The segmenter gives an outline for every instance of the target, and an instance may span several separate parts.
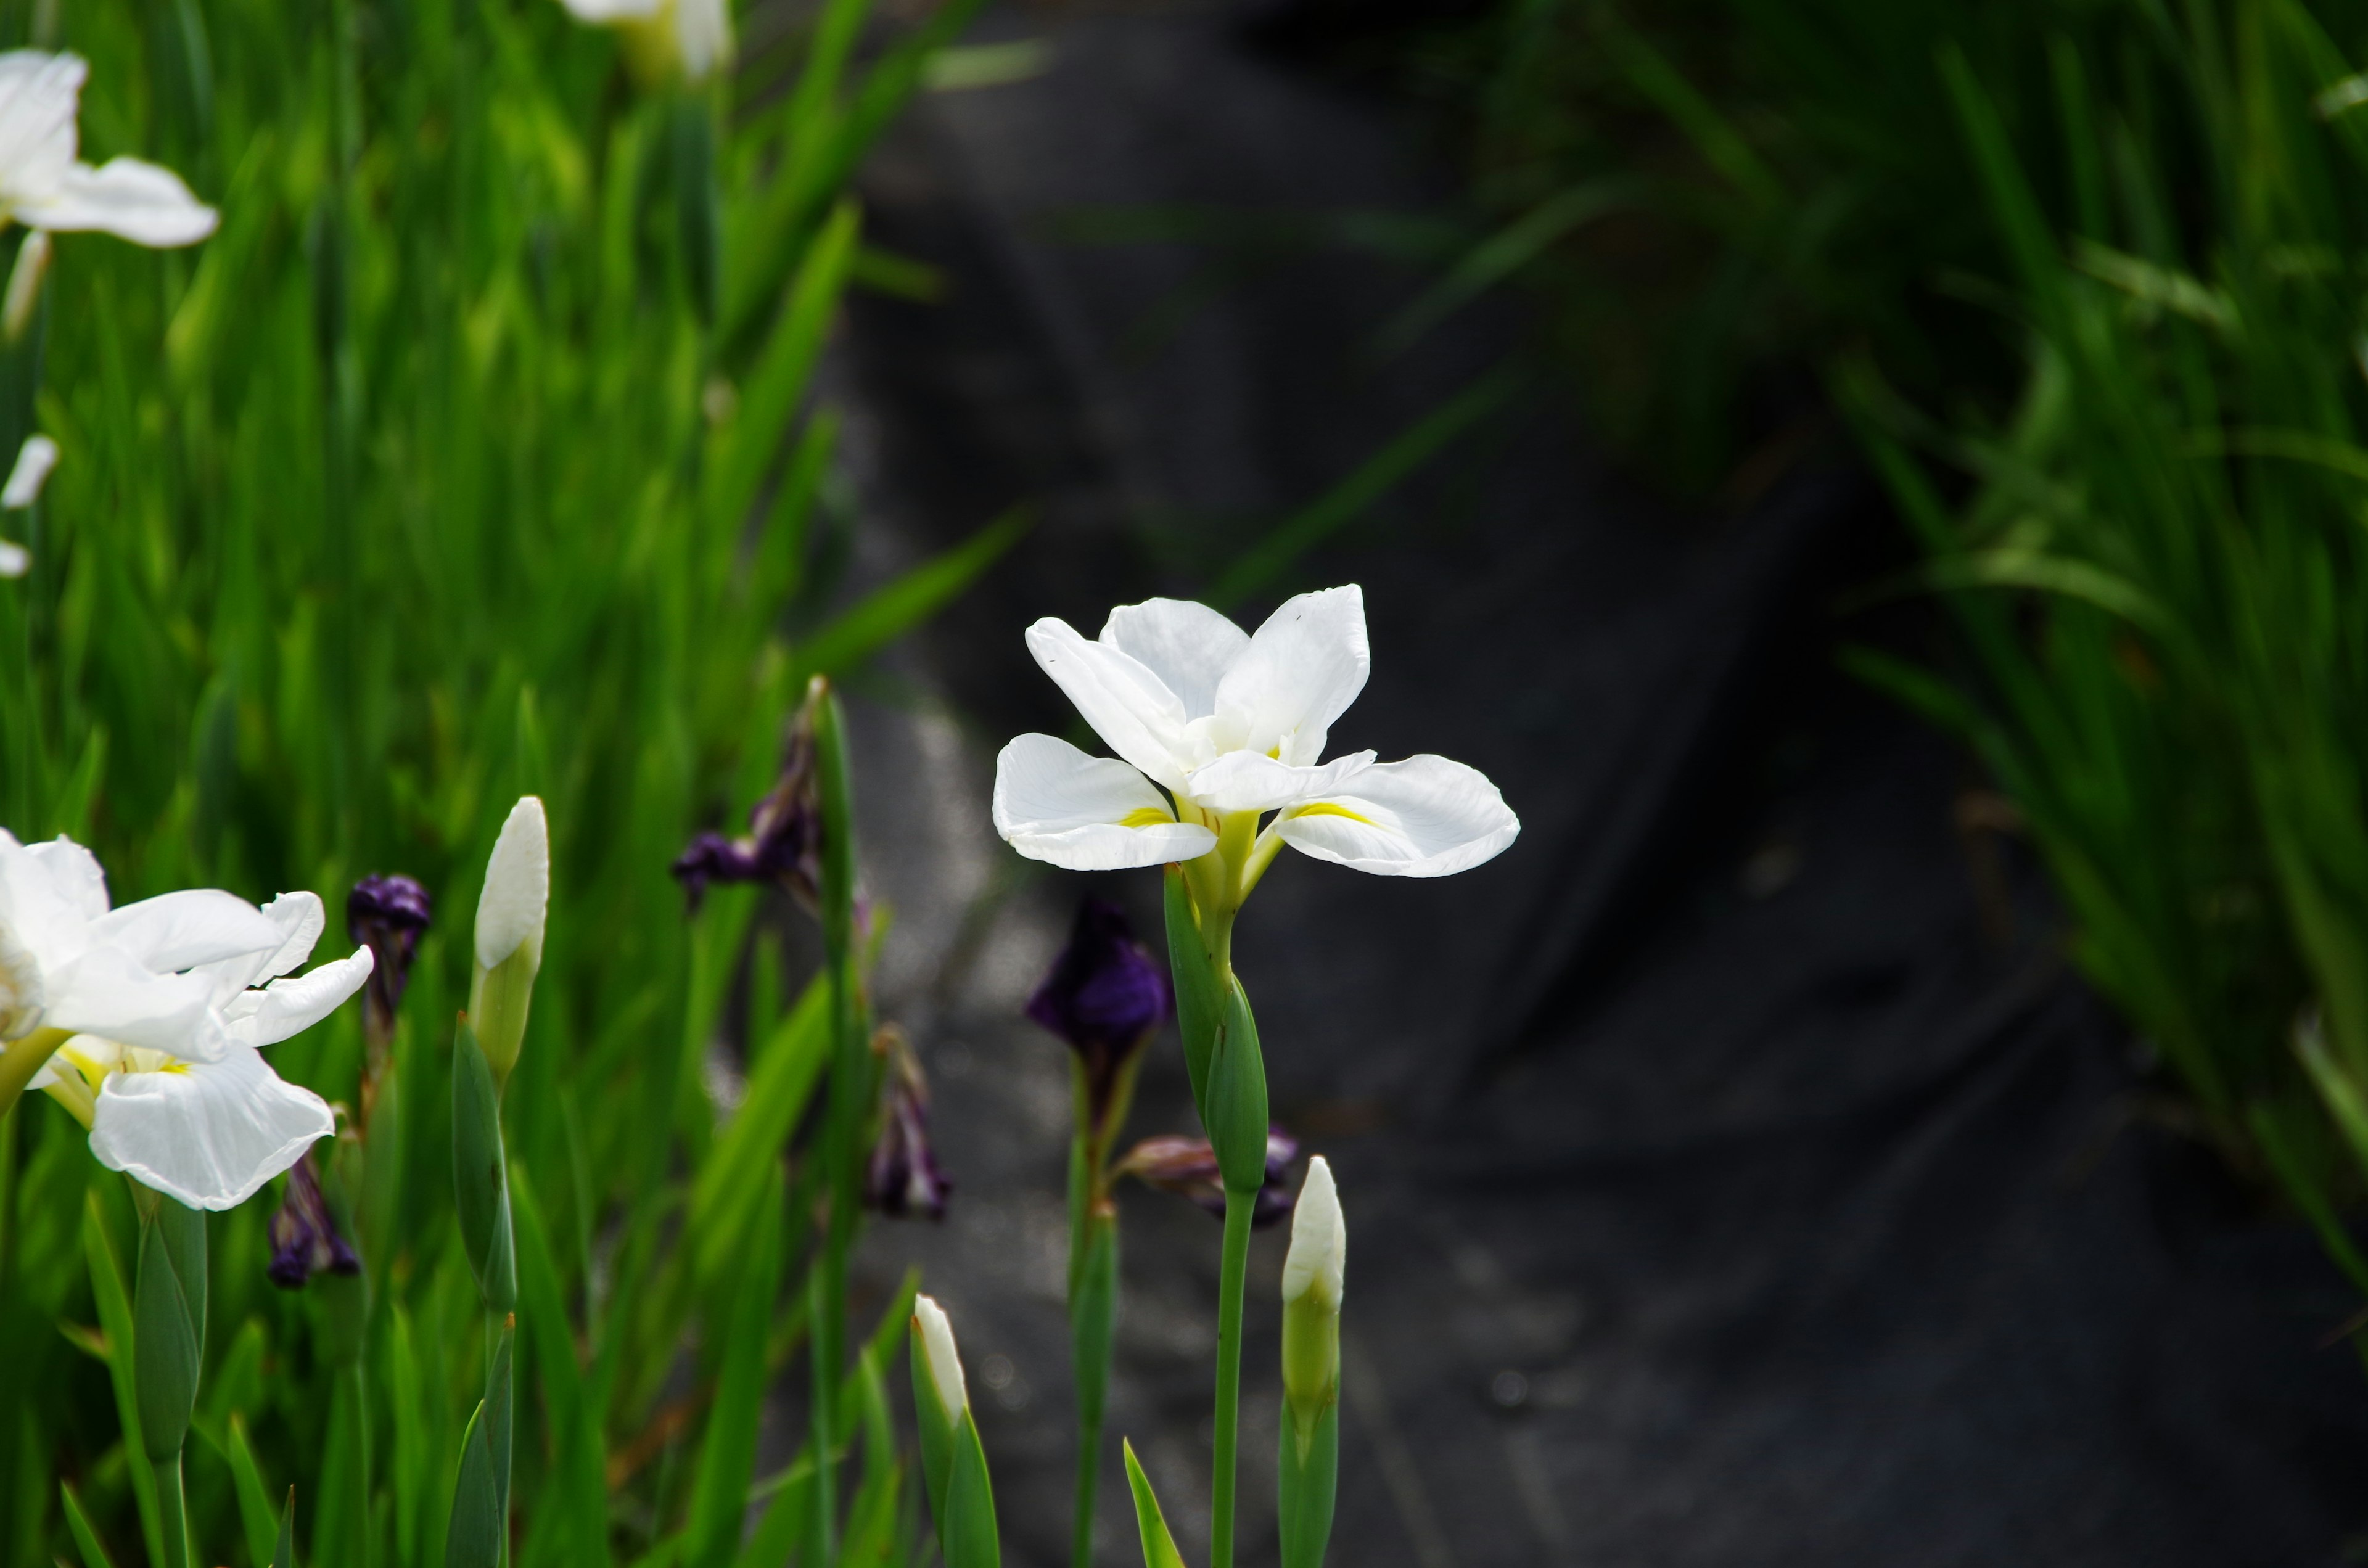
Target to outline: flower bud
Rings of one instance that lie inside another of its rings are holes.
[[[894,1219],[923,1214],[933,1220],[943,1220],[952,1186],[937,1163],[928,1132],[928,1090],[916,1055],[904,1031],[892,1027],[881,1029],[874,1049],[885,1058],[883,1122],[867,1168],[864,1199],[868,1206]]]
[[[1102,899],[1087,898],[1080,903],[1067,943],[1026,1004],[1027,1017],[1065,1041],[1081,1060],[1087,1082],[1089,1113],[1098,1131],[1110,1109],[1123,1071],[1173,1011],[1173,992],[1167,971],[1134,937],[1123,911]]]
[[[506,1080],[522,1047],[534,981],[541,961],[548,906],[550,859],[547,824],[542,804],[537,796],[520,798],[503,825],[491,856],[477,912],[474,937],[475,965],[469,1008],[472,1024],[497,1084]]]
[[[1113,1167],[1115,1174],[1133,1176],[1151,1186],[1188,1198],[1216,1218],[1224,1216],[1225,1199],[1220,1167],[1214,1152],[1206,1139],[1167,1135],[1144,1140]],[[1266,1174],[1253,1208],[1253,1228],[1267,1228],[1292,1210],[1295,1199],[1285,1184],[1288,1166],[1297,1154],[1299,1144],[1282,1127],[1269,1126]]]
[[[697,915],[710,884],[778,883],[811,910],[817,908],[822,838],[817,775],[815,770],[814,705],[809,700],[791,726],[777,783],[751,812],[751,833],[734,840],[712,832],[700,833],[670,869],[683,887],[692,914]]]
[[[268,1221],[273,1252],[266,1270],[271,1281],[283,1289],[302,1289],[315,1273],[354,1275],[361,1271],[359,1258],[338,1232],[314,1173],[312,1155],[309,1151],[290,1167],[286,1197]]]
[[[375,963],[365,994],[365,1029],[375,1044],[390,1039],[420,937],[431,926],[433,903],[426,888],[411,877],[399,875],[367,875],[357,883],[348,897],[347,915],[349,938],[370,949]]]
[[[916,1297],[913,1324],[924,1345],[930,1378],[949,1426],[958,1426],[968,1407],[965,1379],[948,1316],[931,1296],[924,1294]]]
[[[1309,1441],[1323,1413],[1338,1401],[1339,1369],[1339,1320],[1344,1287],[1346,1233],[1334,1180],[1326,1159],[1317,1155],[1310,1161],[1292,1226],[1292,1237],[1283,1268],[1282,1374],[1286,1403],[1302,1446]]]

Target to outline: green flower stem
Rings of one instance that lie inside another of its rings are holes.
[[[1210,1548],[1210,1568],[1232,1568],[1237,1464],[1239,1389],[1247,1252],[1256,1192],[1226,1189],[1220,1297],[1220,1319]]]
[[[70,1035],[65,1030],[46,1028],[35,1029],[0,1050],[0,1117],[7,1116],[31,1079]]]
[[[180,1451],[176,1450],[168,1460],[154,1463],[164,1560],[168,1568],[190,1568],[192,1562],[188,1537],[187,1513]]]

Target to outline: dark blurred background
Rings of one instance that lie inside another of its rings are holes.
[[[2005,805],[1957,747],[1834,667],[1840,640],[1926,651],[1936,618],[1914,600],[1853,609],[1909,552],[1810,381],[1774,356],[1731,379],[1732,438],[1708,459],[1620,402],[1636,367],[1588,362],[1553,301],[1495,289],[1410,332],[1481,192],[1418,40],[1452,36],[1478,6],[1211,2],[992,8],[967,40],[989,66],[924,97],[865,172],[868,238],[938,269],[938,299],[860,295],[833,371],[850,418],[865,576],[883,576],[1024,502],[1038,522],[1008,562],[858,693],[867,874],[902,915],[882,971],[882,1007],[919,1041],[956,1198],[943,1226],[893,1226],[866,1244],[877,1290],[916,1259],[961,1322],[1014,1563],[1065,1561],[1071,1439],[1063,1276],[1065,1049],[1019,1015],[1085,892],[1119,898],[1156,939],[1156,876],[1070,877],[1019,859],[985,824],[993,752],[1012,733],[1073,723],[1019,634],[1043,614],[1094,632],[1110,606],[1163,593],[1211,597],[1248,625],[1300,589],[1355,580],[1366,592],[1375,667],[1337,744],[1464,759],[1498,782],[1525,828],[1500,860],[1449,881],[1403,884],[1285,857],[1245,914],[1236,960],[1259,1008],[1277,1117],[1337,1165],[1351,1232],[1341,1498],[1333,1562],[1360,1564],[2327,1564],[2368,1557],[2368,1384],[2342,1334],[2353,1302],[2305,1230],[2243,1192],[2157,1108],[2141,1050],[2059,958],[2061,922]],[[1173,1197],[1125,1194],[1124,1299],[1101,1520],[1108,1562],[1133,1553],[1115,1437],[1134,1439],[1190,1560],[1203,1559],[1217,1225]],[[1253,1250],[1243,1561],[1271,1562],[1274,1300],[1284,1238]],[[1133,1133],[1195,1131],[1172,1035],[1155,1047]]]

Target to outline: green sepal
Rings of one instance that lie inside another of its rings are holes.
[[[1211,1062],[1227,1006],[1224,988],[1213,960],[1201,939],[1181,866],[1167,866],[1164,880],[1166,924],[1177,1017],[1196,1108],[1207,1125],[1207,1094]]]
[[[999,1546],[992,1486],[983,1446],[973,1414],[966,1408],[959,1424],[951,1435],[951,1460],[946,1490],[946,1512],[939,1521],[940,1550],[946,1568],[999,1568]]]
[[[1123,1455],[1137,1518],[1145,1568],[1185,1568],[1184,1560],[1172,1537],[1154,1491],[1129,1441],[1122,1440]]]
[[[1303,1440],[1299,1422],[1286,1407],[1280,1426],[1278,1476],[1278,1521],[1281,1542],[1281,1568],[1321,1568],[1333,1521],[1337,1484],[1338,1448],[1338,1405],[1337,1400],[1326,1405]]]
[[[916,1329],[909,1336],[909,1351],[916,1412],[916,1426],[923,1475],[933,1520],[938,1521],[943,1534],[954,1430],[945,1415],[943,1403],[931,1368],[925,1335]]]
[[[1202,1109],[1203,1125],[1218,1162],[1224,1187],[1234,1191],[1256,1193],[1265,1181],[1269,1105],[1260,1043],[1246,994],[1236,977],[1227,990],[1224,1019],[1210,1065],[1207,1101]]]
[[[444,1568],[498,1568],[503,1523],[489,1450],[484,1405],[482,1402],[472,1415],[463,1441],[445,1550]]]
[[[464,1019],[457,1028],[454,1052],[452,1122],[455,1205],[467,1256],[489,1312],[510,1313],[516,1303],[515,1254],[498,1100],[487,1060],[472,1028]]]
[[[159,1223],[143,1224],[133,1306],[133,1369],[142,1450],[153,1464],[174,1459],[183,1449],[194,1405],[199,1372],[199,1350],[182,1288]]]
[[[271,1558],[271,1568],[298,1568],[294,1534],[296,1489],[291,1483],[280,1517],[277,1543]]]
[[[155,1221],[178,1280],[188,1314],[193,1336],[201,1358],[206,1341],[209,1287],[207,1213],[160,1195]]]

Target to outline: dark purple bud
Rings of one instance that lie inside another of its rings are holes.
[[[1106,901],[1089,897],[1081,903],[1067,944],[1026,1004],[1026,1016],[1069,1044],[1085,1063],[1090,1105],[1097,1123],[1108,1109],[1122,1070],[1172,1012],[1172,990],[1167,971],[1135,937],[1122,910]]]
[[[274,1284],[289,1290],[302,1289],[314,1274],[324,1272],[349,1275],[360,1272],[360,1261],[337,1231],[314,1173],[312,1154],[309,1151],[290,1168],[286,1198],[268,1221],[273,1251],[267,1271]]]
[[[812,707],[807,708],[791,727],[778,783],[752,810],[750,834],[735,839],[711,832],[700,834],[672,866],[672,873],[684,889],[691,914],[696,915],[710,886],[716,884],[779,883],[810,908],[817,907],[822,839],[814,756]]]
[[[1217,1159],[1206,1139],[1168,1135],[1144,1140],[1114,1166],[1115,1174],[1133,1176],[1156,1187],[1187,1197],[1213,1216],[1223,1219],[1225,1203]],[[1269,1126],[1265,1177],[1253,1207],[1252,1224],[1257,1228],[1268,1227],[1290,1213],[1296,1199],[1287,1182],[1288,1167],[1300,1150],[1297,1142],[1280,1126]]]
[[[429,928],[432,918],[432,900],[423,885],[408,876],[398,875],[367,875],[355,885],[349,895],[347,912],[350,939],[369,947],[376,962],[367,988],[366,1008],[374,1027],[382,1026],[383,1035],[391,1036],[393,1017],[404,993],[420,937]]]
[[[928,1134],[928,1092],[916,1054],[901,1029],[882,1028],[874,1044],[885,1060],[882,1129],[867,1166],[864,1199],[868,1206],[894,1219],[925,1215],[933,1220],[943,1220],[952,1187],[937,1162]]]

